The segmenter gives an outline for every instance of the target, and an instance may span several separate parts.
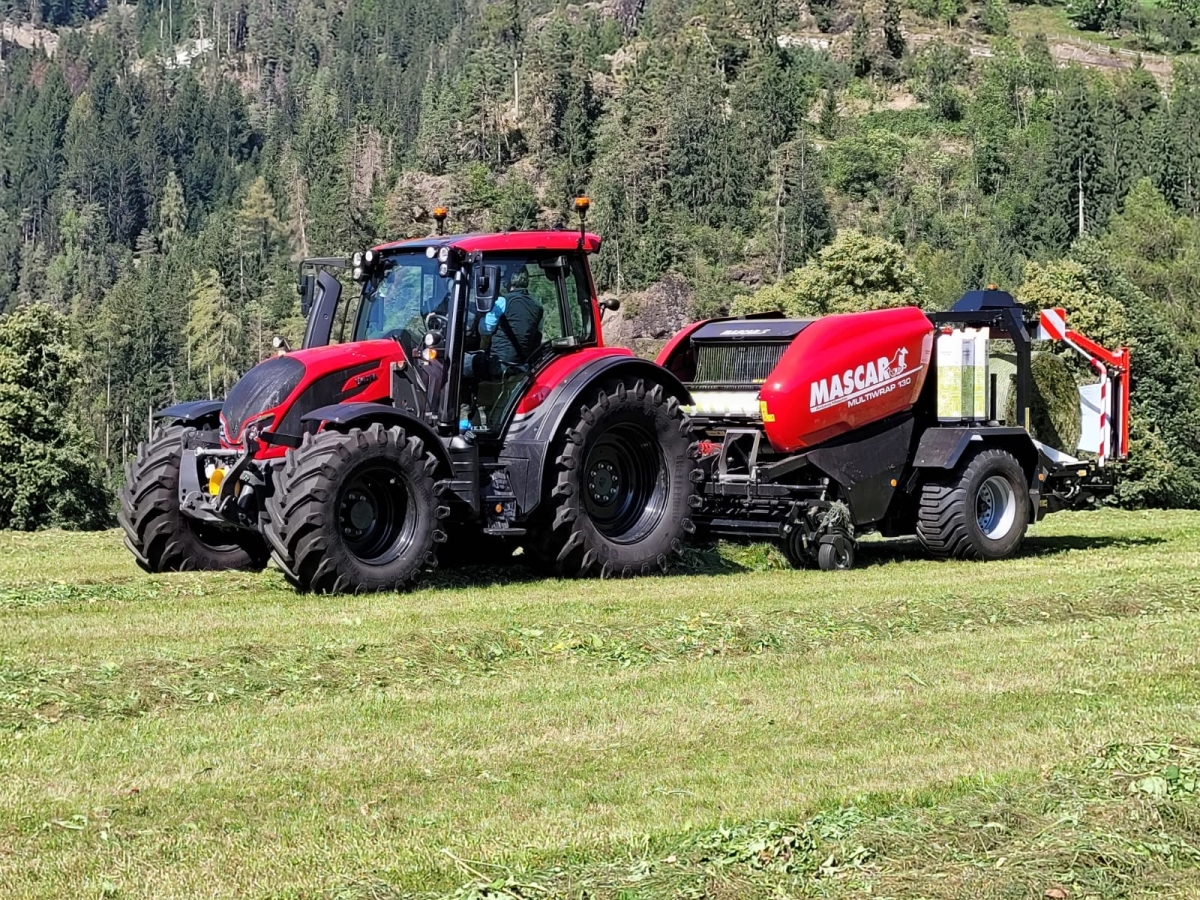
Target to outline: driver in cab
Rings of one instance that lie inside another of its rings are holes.
[[[542,342],[542,327],[544,311],[541,305],[528,291],[529,276],[524,264],[512,271],[501,295],[497,297],[492,308],[480,319],[479,330],[483,351],[472,355],[469,375],[478,379],[498,380],[504,377],[510,369],[525,365]]]

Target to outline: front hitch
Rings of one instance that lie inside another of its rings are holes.
[[[237,487],[259,451],[261,444],[257,438],[247,438],[244,449],[232,467],[226,472],[216,495],[216,508],[219,513],[227,515],[231,511],[231,507],[238,507]],[[201,451],[197,451],[198,457]]]
[[[246,484],[239,493],[238,486],[248,472],[261,445],[258,440],[248,440],[242,450],[222,448],[218,446],[189,446],[185,440],[184,459],[192,463],[181,466],[179,488],[181,512],[192,518],[220,528],[257,528],[257,514],[246,501],[250,500],[254,485]],[[225,473],[216,494],[212,493],[209,484],[202,484],[200,474],[205,462],[214,459],[220,461],[234,460]]]

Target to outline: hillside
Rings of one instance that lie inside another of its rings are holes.
[[[1130,502],[1200,502],[1200,468],[1192,478],[1197,427],[1193,260],[1200,251],[1195,215],[1200,211],[1200,81],[1187,58],[1199,30],[1187,4],[1039,6],[958,0],[872,0],[868,3],[716,0],[342,2],[242,0],[128,4],[8,1],[0,47],[0,312],[38,301],[64,318],[36,326],[63,339],[62,408],[77,427],[77,441],[114,479],[145,429],[149,412],[177,398],[218,395],[268,350],[273,333],[299,333],[293,263],[303,255],[347,252],[379,239],[429,233],[432,206],[448,203],[456,230],[564,224],[570,196],[585,191],[594,198],[592,226],[607,239],[595,266],[599,287],[624,299],[622,315],[608,322],[612,337],[647,351],[685,320],[718,311],[813,260],[835,235],[859,233],[900,245],[910,264],[912,296],[930,307],[945,306],[964,289],[993,281],[1072,306],[1093,303],[1097,287],[1134,318],[1107,323],[1113,339],[1165,334],[1153,357],[1184,369],[1152,375],[1153,410],[1141,426],[1156,452]],[[27,512],[0,514],[1,523],[28,526],[63,519],[31,499]],[[0,440],[0,458],[28,459],[18,440]],[[51,461],[58,483],[70,484],[76,469]]]

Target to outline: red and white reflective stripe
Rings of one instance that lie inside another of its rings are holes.
[[[1097,464],[1102,467],[1106,464],[1107,456],[1109,429],[1109,413],[1108,392],[1109,378],[1106,367],[1098,360],[1092,360],[1093,365],[1100,374],[1100,426],[1099,441],[1097,453]]]
[[[1064,308],[1053,308],[1040,311],[1040,318],[1038,332],[1038,339],[1060,341],[1065,339],[1067,330],[1065,319],[1066,314]]]

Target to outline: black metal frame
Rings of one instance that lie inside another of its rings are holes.
[[[327,271],[321,268],[312,280],[313,289],[309,297],[310,307],[306,315],[306,324],[302,347],[307,348],[326,345],[330,342],[338,305],[343,291],[341,282]]]
[[[956,311],[926,314],[937,330],[944,325],[958,325],[977,328],[988,327],[991,332],[991,339],[1012,340],[1018,358],[1016,384],[1017,390],[1016,401],[1017,423],[1010,423],[1028,431],[1029,423],[1029,413],[1032,397],[1032,383],[1031,364],[1032,342],[1023,308],[1018,306],[986,308],[976,311]]]
[[[447,369],[437,423],[439,432],[445,436],[453,436],[459,433],[459,421],[461,384],[465,361],[465,352],[467,333],[467,306],[471,274],[467,267],[468,263],[478,263],[482,258],[482,254],[477,252],[468,255],[451,247],[448,264],[453,274],[453,288],[448,316],[448,324],[446,341]]]
[[[319,269],[346,269],[350,267],[350,259],[346,257],[309,257],[301,261],[298,266],[297,292],[301,298],[301,310],[303,315],[307,316],[307,311],[312,299],[309,289],[310,283],[307,279]],[[305,271],[309,269],[313,270],[312,274]]]

